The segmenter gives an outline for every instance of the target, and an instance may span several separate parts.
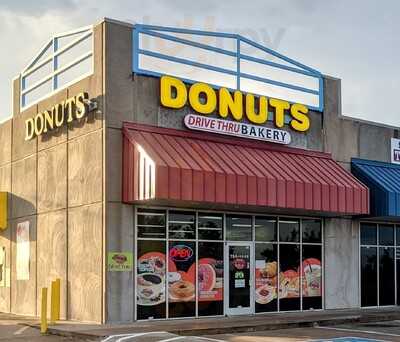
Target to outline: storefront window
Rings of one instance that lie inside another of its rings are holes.
[[[138,235],[139,238],[166,238],[166,228],[165,211],[160,210],[144,209],[138,209],[137,217],[138,223],[137,225]]]
[[[224,266],[223,243],[219,242],[198,242],[198,312],[199,316],[212,316],[223,315],[224,311],[223,301],[224,291]]]
[[[377,225],[375,224],[361,223],[360,228],[360,239],[361,245],[376,245],[377,243]]]
[[[321,243],[322,230],[321,227],[321,221],[316,219],[303,219],[302,222],[302,242],[305,243]]]
[[[171,239],[196,239],[195,224],[195,213],[189,212],[170,211],[169,214],[169,225],[168,223],[169,237]]]
[[[255,241],[272,242],[277,241],[277,222],[276,218],[264,217],[256,217],[255,220]]]
[[[209,213],[203,214],[199,212],[198,219],[198,239],[205,240],[223,240],[223,215],[217,215]]]
[[[279,261],[280,265],[279,282],[279,305],[280,311],[287,311],[300,310],[300,249],[298,244],[280,244],[279,249]]]
[[[227,240],[234,241],[252,241],[252,218],[253,217],[249,216],[226,215],[226,228]]]
[[[303,244],[302,249],[302,280],[303,310],[318,309],[322,308],[322,245],[307,245]]]
[[[136,316],[137,320],[150,319],[221,316],[225,314],[239,314],[318,309],[322,309],[322,220],[314,219],[286,218],[257,215],[242,215],[184,210],[166,210],[150,208],[138,208],[136,220],[137,231],[136,288]],[[390,263],[387,255],[382,253],[382,269],[385,273]]]
[[[396,225],[396,245],[399,246],[400,246],[400,226]]]
[[[300,229],[299,220],[293,219],[282,219],[280,220],[279,221],[279,241],[282,242],[299,242],[300,240]]]
[[[396,287],[396,267],[399,266],[397,261],[395,244],[398,240],[398,235],[395,239],[395,230],[397,236],[397,229],[394,225],[390,224],[360,223],[360,258],[361,280],[361,304],[363,307],[396,305]],[[397,275],[400,270],[397,268]]]
[[[396,248],[395,256],[396,262],[396,270],[397,270],[396,274],[396,278],[397,284],[396,282],[397,298],[397,305],[400,305],[400,286],[397,285],[400,284],[400,248]]]
[[[256,243],[255,248],[255,311],[256,313],[277,311],[278,285],[278,254],[277,256],[278,245],[269,243]]]
[[[378,301],[377,300],[377,247],[361,247],[361,305],[364,307],[373,306],[377,306]]]
[[[391,305],[395,305],[395,283],[394,278],[395,274],[394,253],[394,248],[390,247],[380,247],[379,250],[379,306]]]
[[[379,237],[379,245],[384,246],[394,246],[394,226],[392,225],[379,225],[378,229]]]
[[[195,316],[196,312],[196,250],[195,242],[190,241],[170,241],[168,247],[168,289],[169,311],[169,318],[186,317],[190,317]]]
[[[165,241],[138,240],[137,251],[138,256],[137,263],[136,289],[137,295],[137,319],[160,318],[166,318],[166,261],[165,254],[166,246]]]

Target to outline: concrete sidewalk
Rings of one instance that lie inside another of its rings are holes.
[[[163,331],[181,335],[206,335],[229,333],[247,332],[302,327],[307,327],[315,325],[328,326],[347,323],[370,322],[394,320],[400,320],[400,309],[394,308],[386,308],[388,309],[339,310],[287,313],[280,313],[246,316],[192,319],[184,319],[164,321],[145,321],[128,324],[112,324],[100,325],[63,321],[57,324],[49,326],[49,333],[65,336],[71,336],[94,339],[118,334],[139,333],[155,331]],[[27,320],[21,320],[20,324],[25,324],[36,327],[40,327],[38,321]],[[4,320],[2,314],[0,314],[0,321]],[[6,315],[10,318],[11,315]]]

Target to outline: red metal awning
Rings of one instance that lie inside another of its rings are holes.
[[[347,171],[331,158],[330,154],[265,143],[222,137],[213,134],[197,133],[138,124],[125,123],[123,128],[124,142],[123,171],[123,202],[128,203],[146,202],[154,203],[158,200],[202,202],[211,204],[257,206],[349,215],[369,213],[369,198],[368,189]]]

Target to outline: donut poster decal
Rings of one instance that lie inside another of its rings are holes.
[[[256,291],[255,290],[256,312],[268,312],[277,310],[278,276],[277,251],[277,246],[273,244],[268,244],[260,243],[256,244],[255,253],[256,257],[255,280],[255,285]]]
[[[169,317],[189,317],[195,315],[196,285],[196,267],[195,242],[169,241],[168,262],[168,289],[169,311]]]
[[[158,318],[166,318],[166,312],[165,278],[166,269],[165,246],[165,241],[139,241],[138,246],[137,277],[137,303],[138,307],[137,316],[138,319]]]

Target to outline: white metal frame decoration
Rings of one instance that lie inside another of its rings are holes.
[[[35,56],[23,70],[20,75],[20,105],[22,110],[40,101],[51,94],[68,86],[94,73],[94,62],[93,58],[94,52],[93,26],[87,26],[53,36],[42,48],[39,53]],[[83,70],[78,77],[62,85],[61,86],[58,77],[91,58],[89,70]],[[68,52],[72,53],[79,52],[80,47],[79,44],[91,40],[90,49],[80,52],[78,57],[72,59],[61,65],[59,60],[61,55]],[[51,91],[35,97],[31,100],[27,100],[26,96],[51,81]],[[37,76],[45,67],[50,65],[51,72],[48,72],[37,81],[30,85],[27,85],[29,77]],[[64,45],[60,48],[60,41],[66,38],[72,39]]]
[[[211,72],[214,76],[212,82],[208,82],[216,88],[226,86],[232,90],[240,90],[289,100],[289,102],[297,102],[306,104],[312,110],[323,112],[324,106],[324,90],[323,77],[321,72],[245,37],[237,34],[206,31],[148,25],[136,24],[133,29],[133,53],[132,57],[133,73],[138,74],[159,77],[167,73],[180,78],[190,84],[200,81],[204,81],[205,72]],[[208,58],[201,58],[203,54],[215,56],[207,63]],[[218,60],[230,60],[231,63],[219,65]],[[146,60],[158,61],[155,65],[149,65]],[[186,53],[190,51],[196,55],[188,57]],[[222,82],[223,77],[230,79],[230,82]],[[182,68],[190,67],[192,72]],[[280,95],[271,96],[275,92]],[[253,83],[249,88],[249,81]],[[228,87],[226,83],[232,84]],[[257,52],[262,58],[257,56]]]

